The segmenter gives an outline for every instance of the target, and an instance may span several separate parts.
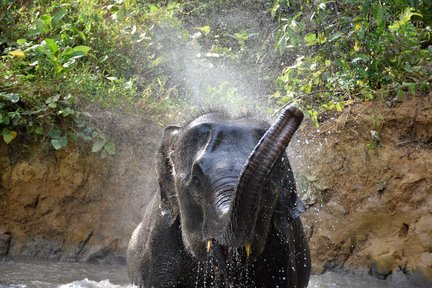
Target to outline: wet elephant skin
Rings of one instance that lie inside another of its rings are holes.
[[[233,118],[222,112],[212,112],[204,114],[183,126],[167,126],[158,154],[158,173],[159,189],[149,204],[142,221],[133,233],[128,247],[127,260],[129,276],[133,283],[145,287],[307,287],[310,273],[310,258],[308,245],[299,216],[304,210],[304,205],[296,194],[294,178],[285,151],[292,136],[302,121],[303,115],[296,107],[287,107],[272,125],[249,116]]]

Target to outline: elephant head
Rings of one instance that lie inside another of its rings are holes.
[[[184,127],[171,126],[166,129],[163,144],[160,151],[160,160],[159,174],[162,202],[165,207],[164,211],[171,214],[171,219],[180,218],[182,237],[186,249],[195,257],[204,258],[210,250],[217,248],[223,251],[244,247],[245,254],[259,255],[263,250],[273,215],[287,209],[289,205],[293,205],[292,192],[287,190],[293,180],[292,173],[284,152],[291,138],[303,119],[302,111],[294,107],[287,107],[274,124],[269,127],[266,123],[247,117],[233,119],[220,112],[207,113],[195,119]]]

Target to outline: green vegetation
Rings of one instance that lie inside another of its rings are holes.
[[[11,145],[17,142],[40,141],[47,148],[61,149],[73,143],[87,143],[92,152],[100,152],[103,157],[115,154],[115,145],[109,136],[109,131],[100,131],[88,110],[88,106],[97,111],[107,110],[132,115],[142,114],[162,123],[168,112],[175,114],[197,109],[188,99],[194,92],[185,78],[187,72],[179,73],[181,65],[200,68],[196,74],[206,71],[210,76],[197,85],[204,101],[218,98],[228,105],[242,105],[239,96],[242,90],[238,82],[229,82],[230,74],[213,80],[210,73],[224,74],[225,67],[235,67],[256,85],[266,86],[260,96],[250,95],[252,101],[261,96],[261,103],[269,102],[272,109],[294,102],[304,108],[315,123],[319,123],[319,113],[324,110],[341,110],[350,102],[383,98],[399,102],[407,94],[416,94],[430,89],[432,75],[431,50],[432,0],[357,1],[287,0],[265,1],[251,0],[242,2],[229,0],[215,1],[65,0],[46,1],[0,0],[0,133],[4,142]],[[176,60],[178,55],[171,56],[171,50],[189,49],[191,56]],[[244,11],[256,12],[257,17],[252,17]]]
[[[343,1],[277,0],[272,11],[273,16],[277,18],[280,25],[277,37],[277,48],[283,53],[289,53],[297,56],[293,64],[285,68],[278,81],[280,89],[275,93],[274,98],[278,104],[297,102],[307,110],[314,122],[318,123],[319,112],[323,110],[342,110],[346,104],[356,100],[370,100],[378,97],[397,101],[402,100],[407,93],[412,94],[430,90],[430,78],[432,74],[432,27],[432,1],[404,1],[400,0],[384,1],[369,1],[347,0]]]
[[[131,72],[133,59],[131,55],[138,49],[148,48],[151,43],[151,29],[156,23],[173,19],[172,12],[177,6],[172,4],[161,7],[151,4],[138,5],[132,1],[10,1],[0,1],[0,45],[2,53],[0,60],[0,129],[4,141],[9,144],[17,137],[33,140],[42,139],[42,143],[50,143],[54,149],[61,149],[71,141],[76,142],[82,140],[92,143],[92,152],[102,151],[102,156],[115,154],[115,146],[104,134],[89,123],[90,117],[80,108],[90,103],[96,103],[102,109],[123,109],[133,114],[135,106],[146,104],[141,110],[150,111],[161,106],[161,100],[152,98],[162,96],[152,92],[152,88],[160,81],[155,72],[156,60],[149,48],[147,53],[139,53],[142,59],[140,69],[147,69],[148,78],[144,84],[146,94],[138,89],[135,77]]]

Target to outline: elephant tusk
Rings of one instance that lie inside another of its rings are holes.
[[[251,253],[251,245],[250,243],[246,243],[245,248],[246,256],[249,257]]]
[[[212,241],[210,238],[207,243],[207,253],[209,253],[211,251],[212,247]]]

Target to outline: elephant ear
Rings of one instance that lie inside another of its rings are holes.
[[[163,212],[166,212],[171,225],[175,220],[179,213],[179,211],[173,174],[173,170],[172,163],[169,156],[170,151],[173,144],[177,138],[182,128],[178,126],[169,126],[164,129],[162,141],[158,153],[157,160],[158,164],[157,168],[159,187],[159,191],[161,199],[161,204]]]

